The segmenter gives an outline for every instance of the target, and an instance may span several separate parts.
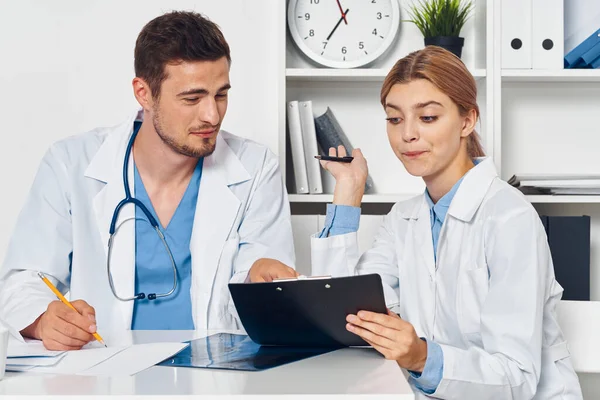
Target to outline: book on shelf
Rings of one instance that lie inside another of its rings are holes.
[[[332,147],[336,148],[340,145],[344,146],[348,155],[350,155],[354,149],[354,148],[344,132],[332,111],[328,106],[325,113],[315,118],[315,125],[317,141],[321,150],[321,155],[327,155],[328,149]],[[365,187],[365,193],[371,193],[374,187],[372,177],[368,175]]]
[[[520,190],[525,194],[552,195],[600,195],[600,175],[590,174],[522,174],[518,175],[513,175],[507,182]]]
[[[296,194],[324,194],[324,182],[325,178],[321,175],[323,171],[319,161],[314,156],[319,155],[325,155],[330,147],[338,148],[341,144],[350,155],[354,148],[344,132],[329,106],[325,113],[317,117],[314,116],[312,101],[300,101],[294,100],[287,103],[287,111],[289,150],[291,158]],[[373,191],[373,180],[369,174],[365,186],[365,194]]]
[[[555,216],[539,215],[546,232],[556,279],[564,290],[561,300],[571,300],[586,301],[590,300],[590,236],[591,220],[589,216]]]
[[[321,174],[321,167],[319,162],[313,157],[319,154],[315,126],[315,121],[313,113],[312,101],[299,101],[300,120],[304,149],[308,179],[309,193],[312,194],[319,194],[323,193],[323,186]]]
[[[300,114],[298,101],[289,101],[287,109],[288,130],[289,136],[292,159],[292,163],[294,174],[296,193],[301,194],[309,194],[308,176],[305,156],[304,155],[304,147],[302,134]]]
[[[323,187],[320,162],[313,157],[319,154],[315,126],[314,114],[313,114],[311,101],[300,101],[294,100],[288,102],[288,111],[287,115],[289,140],[295,186],[295,192],[298,194],[319,194],[323,193]]]

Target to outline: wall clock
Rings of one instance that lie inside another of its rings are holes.
[[[289,0],[288,9],[288,27],[295,43],[302,53],[320,65],[336,68],[354,68],[364,66],[372,62],[385,53],[393,43],[398,31],[400,20],[398,0]]]

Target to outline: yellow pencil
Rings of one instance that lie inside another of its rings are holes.
[[[62,294],[43,273],[39,272],[38,271],[38,275],[59,299],[63,303],[68,306],[75,311],[78,312],[76,308],[65,298]],[[95,339],[106,347],[107,346],[101,336],[97,332],[92,334],[95,338]]]

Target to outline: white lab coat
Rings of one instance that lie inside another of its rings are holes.
[[[109,286],[106,267],[109,226],[115,207],[124,197],[122,172],[124,155],[136,115],[132,115],[128,121],[113,128],[103,128],[65,139],[52,146],[44,157],[11,239],[1,273],[0,288],[0,318],[17,332],[32,323],[55,297],[34,271],[43,271],[63,291],[70,287],[70,299],[83,299],[95,308],[99,331],[117,332],[130,329],[134,301],[122,302],[114,297]],[[205,158],[197,202],[190,247],[192,262],[191,299],[195,329],[243,329],[230,296],[228,282],[244,282],[254,260],[263,257],[274,258],[293,267],[294,255],[289,205],[276,156],[265,147],[249,140],[221,131],[213,154]],[[129,221],[120,226],[113,245],[111,268],[116,289],[121,297],[133,295],[135,275],[135,223]],[[135,214],[131,204],[121,210],[118,224]],[[130,185],[134,185],[132,158],[129,167]]]
[[[536,211],[521,193],[498,178],[492,159],[485,159],[467,173],[450,206],[439,237],[437,264],[434,260],[429,208],[423,195],[396,204],[385,218],[372,247],[359,258],[356,233],[322,238],[312,237],[313,275],[331,274],[337,276],[378,273],[382,279],[387,304],[413,325],[418,335],[439,343],[443,352],[443,377],[433,397],[444,399],[504,400],[509,399],[581,399],[582,395],[577,376],[573,369],[568,348],[557,321],[555,309],[563,290],[555,279],[553,267],[545,232]],[[417,390],[419,398],[426,396]]]

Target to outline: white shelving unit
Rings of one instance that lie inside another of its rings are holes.
[[[600,196],[592,195],[529,195],[525,197],[532,203],[535,204],[600,204]]]
[[[534,204],[600,204],[600,196],[592,195],[526,195],[527,200]],[[392,204],[401,201],[406,200],[419,194],[419,193],[396,194],[366,194],[363,198],[363,203],[371,203]],[[330,203],[333,199],[333,194],[327,194],[307,195],[305,194],[289,194],[289,201],[293,203]]]
[[[377,68],[369,69],[365,68],[357,69],[327,69],[305,68],[286,68],[286,75],[287,81],[303,81],[307,82],[312,81],[334,81],[338,82],[361,81],[369,81],[378,82],[383,81],[388,71],[382,68]]]
[[[574,121],[573,129],[586,131],[584,138],[600,145],[596,132],[591,132],[584,115],[596,115],[600,103],[599,97],[600,70],[501,70],[499,46],[500,34],[500,4],[491,0],[477,0],[474,15],[462,32],[466,40],[462,58],[478,82],[479,96],[478,100],[482,113],[479,129],[487,152],[494,160],[502,177],[507,178],[514,173],[549,171],[592,172],[600,173],[600,167],[590,170],[587,154],[573,158],[572,163],[556,162],[546,155],[530,154],[532,149],[543,149],[542,144],[550,149],[550,154],[558,155],[565,149],[559,137],[565,131],[560,129],[569,118],[566,109],[584,123]],[[285,21],[286,8],[280,5],[281,27],[285,32],[286,41],[281,43],[280,53],[286,56],[282,58],[281,95],[287,100],[312,100],[317,115],[330,106],[354,146],[361,148],[367,157],[376,188],[364,201],[372,203],[401,199],[421,191],[421,181],[408,176],[389,149],[378,96],[381,83],[396,60],[412,51],[423,47],[421,34],[411,23],[403,23],[399,36],[392,50],[368,68],[346,69],[331,69],[316,65],[301,55],[295,45],[289,38]],[[598,196],[529,196],[531,203],[600,203]],[[282,165],[290,168],[290,160],[286,160],[284,131],[286,125],[285,102],[280,103],[280,158]],[[289,197],[293,203],[310,203],[327,202],[332,197],[324,195],[293,195]],[[331,193],[333,182],[328,181],[325,188],[326,193]],[[563,122],[555,123],[560,114],[564,116]],[[560,101],[566,96],[570,99],[568,103]],[[586,150],[595,153],[595,145]],[[287,181],[288,187],[292,188],[293,182]]]
[[[493,158],[502,179],[509,179],[513,174],[534,173],[577,173],[600,174],[600,130],[596,120],[600,107],[600,70],[502,70],[500,49],[501,27],[501,3],[495,0],[476,0],[474,15],[460,34],[466,38],[462,59],[477,80],[481,118],[478,128],[488,155]],[[316,116],[330,106],[353,146],[362,149],[368,161],[375,188],[374,192],[366,195],[363,201],[371,207],[380,203],[382,209],[423,191],[422,180],[408,175],[389,147],[385,130],[384,113],[379,102],[379,93],[382,81],[395,62],[410,52],[423,47],[423,37],[412,23],[402,23],[398,39],[392,50],[368,68],[338,70],[321,67],[310,62],[302,56],[288,36],[286,25],[282,22],[281,29],[286,31],[286,41],[280,45],[281,58],[280,153],[281,165],[291,168],[291,160],[286,160],[285,143],[286,116],[284,103],[291,100],[312,100]],[[592,215],[592,300],[600,300],[600,196],[525,196],[542,215]],[[325,203],[332,201],[333,182],[325,171],[325,195],[304,195],[290,194],[290,200],[296,210],[308,205],[323,204],[321,213],[325,212]],[[281,19],[285,20],[285,7],[281,7]],[[293,182],[287,181],[288,188],[293,190]],[[407,5],[402,0],[401,9]]]
[[[362,81],[367,82],[377,82],[382,83],[389,70],[382,68],[376,68],[370,69],[366,68],[356,69],[327,69],[305,68],[286,68],[286,75],[287,81],[306,81],[304,82],[317,81],[356,82]],[[472,75],[478,80],[486,77],[486,69],[476,69],[472,71]]]
[[[417,195],[419,193],[405,194],[366,194],[363,198],[363,203],[380,203],[385,204],[394,203],[408,199]],[[296,194],[289,194],[289,201],[293,203],[331,203],[333,199],[333,194],[318,194],[314,195]]]
[[[281,80],[283,101],[280,106],[280,160],[288,172],[292,167],[291,160],[286,160],[286,114],[285,103],[292,100],[312,100],[314,115],[321,115],[329,106],[354,147],[360,147],[369,162],[370,174],[374,182],[375,189],[365,197],[365,202],[376,204],[395,202],[422,192],[424,186],[421,179],[410,176],[390,149],[385,129],[385,114],[379,102],[379,93],[383,80],[396,61],[410,52],[424,47],[423,38],[414,24],[403,21],[396,40],[391,49],[367,68],[345,69],[333,69],[317,65],[302,55],[291,39],[286,24],[281,25],[286,39],[279,51],[286,56],[282,63]],[[478,100],[482,115],[481,121],[477,129],[491,154],[493,150],[493,116],[487,112],[493,108],[494,97],[489,95],[492,91],[493,75],[488,72],[493,63],[492,53],[485,51],[492,46],[492,15],[487,12],[489,0],[477,0],[474,15],[462,30],[466,40],[462,58],[477,81],[479,94]],[[325,203],[331,200],[331,195],[293,195],[289,196],[292,203]],[[324,193],[332,193],[334,183],[324,171]],[[294,192],[293,175],[288,175],[287,185],[290,192]],[[402,16],[406,16],[405,3],[400,2]],[[281,7],[281,19],[286,20],[286,9]]]
[[[552,83],[561,82],[600,82],[600,70],[586,69],[560,70],[556,71],[546,70],[515,70],[502,70],[502,82],[548,82]]]

